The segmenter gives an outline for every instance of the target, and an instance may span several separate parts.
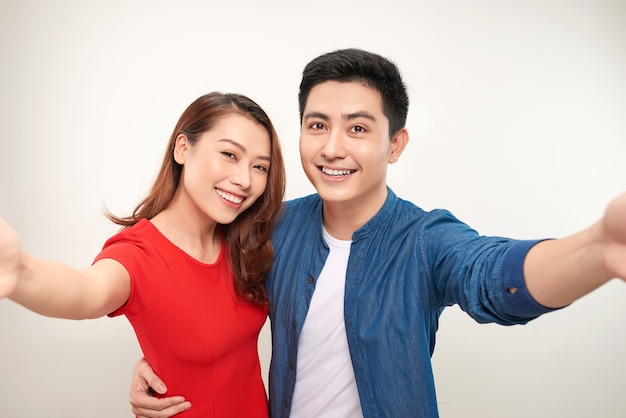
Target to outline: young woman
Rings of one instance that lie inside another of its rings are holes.
[[[267,401],[257,351],[257,337],[267,317],[268,303],[263,283],[273,261],[271,233],[280,208],[285,186],[284,166],[276,132],[266,113],[253,101],[243,95],[212,93],[198,98],[182,114],[171,136],[160,171],[150,192],[127,218],[107,213],[107,217],[124,228],[109,239],[91,266],[79,271],[59,263],[42,261],[22,252],[20,238],[0,217],[0,297],[6,296],[32,310],[47,316],[78,319],[125,315],[133,326],[145,356],[161,376],[166,376],[171,393],[183,393],[195,406],[182,417],[267,417]]]

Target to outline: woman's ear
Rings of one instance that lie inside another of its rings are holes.
[[[399,158],[405,148],[409,140],[407,128],[402,128],[395,134],[391,141],[391,148],[389,156],[389,163],[395,163]]]
[[[174,159],[179,165],[184,165],[186,158],[186,156],[190,146],[188,138],[183,134],[179,134],[176,138],[173,153]]]

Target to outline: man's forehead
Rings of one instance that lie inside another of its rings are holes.
[[[305,117],[310,114],[315,114],[322,117],[338,116],[352,118],[359,115],[367,117],[371,117],[382,113],[382,99],[380,93],[376,90],[361,83],[355,82],[346,82],[329,81],[319,84],[313,87],[307,99],[304,114]]]

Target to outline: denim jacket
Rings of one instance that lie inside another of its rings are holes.
[[[398,197],[388,188],[388,195],[381,210],[354,234],[346,275],[344,313],[348,343],[364,417],[438,417],[438,412],[431,361],[439,317],[444,307],[456,304],[480,323],[494,322],[505,325],[525,323],[550,310],[538,304],[526,290],[522,269],[525,253],[538,241],[524,241],[482,236],[445,210],[424,211],[413,204]],[[316,284],[329,250],[322,237],[322,200],[315,194],[286,203],[285,211],[274,232],[275,262],[267,282],[272,330],[272,358],[270,370],[270,414],[273,418],[288,417],[295,383],[298,340]]]

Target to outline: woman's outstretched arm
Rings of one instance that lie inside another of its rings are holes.
[[[20,238],[4,219],[0,218],[0,297],[7,297],[35,312],[47,316],[71,319],[85,319],[101,317],[111,312],[125,303],[130,293],[130,277],[127,271],[119,262],[109,259],[100,260],[89,267],[79,270],[58,262],[41,260],[23,252]]]

